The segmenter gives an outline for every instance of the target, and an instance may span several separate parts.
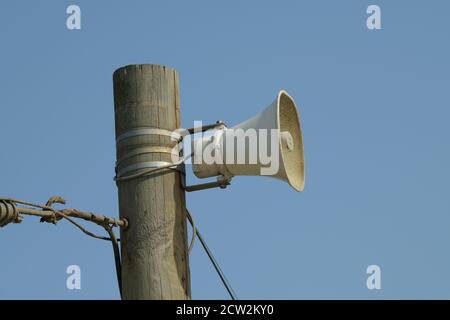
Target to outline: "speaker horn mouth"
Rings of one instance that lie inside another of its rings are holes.
[[[286,175],[288,182],[296,191],[304,191],[305,177],[305,168],[304,151],[300,118],[297,107],[293,98],[285,91],[281,90],[278,95],[278,126],[280,130],[280,152]]]

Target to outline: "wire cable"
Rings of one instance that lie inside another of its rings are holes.
[[[87,235],[97,239],[112,241],[112,239],[104,236],[97,235],[89,231],[82,226],[73,219],[61,211],[57,210],[50,206],[46,206],[25,201],[16,199],[8,198],[0,198],[0,200],[2,200],[18,204],[26,205],[26,206],[38,208],[43,210],[43,212],[47,212],[49,211],[57,218],[58,216],[68,221],[75,226],[80,230]],[[121,239],[117,239],[118,242]],[[23,212],[20,213],[23,214]],[[20,212],[20,207],[19,210]]]
[[[58,210],[54,209],[51,205],[42,205],[29,202],[21,200],[10,198],[0,198],[0,202],[4,202],[24,205],[28,207],[17,207],[18,214],[21,215],[41,216],[41,222],[45,222],[56,223],[63,216],[56,217],[55,211],[66,215],[72,218],[77,218],[96,223],[96,224],[101,225],[106,222],[114,226],[118,226],[122,228],[126,229],[128,225],[128,221],[125,219],[119,219],[108,217],[107,216],[94,214],[90,212],[86,212],[75,209],[68,209]]]
[[[195,228],[195,233],[207,254],[214,267],[230,296],[232,300],[238,300],[237,296],[233,289],[231,285],[224,274],[214,256],[201,235],[198,229],[199,228]],[[192,226],[194,225],[194,221],[192,216],[187,208],[186,209],[187,217]]]
[[[84,233],[87,235],[92,237],[98,239],[109,241],[113,241],[113,239],[111,238],[106,237],[97,235],[89,231],[83,227],[71,218],[64,214],[58,211],[54,210],[54,214],[62,217],[74,225]]]
[[[188,253],[190,254],[193,248],[195,242],[197,230],[195,222],[192,216],[186,209],[187,215],[188,218],[192,227],[192,235],[190,244],[188,248]]]
[[[118,285],[120,295],[121,299],[123,299],[122,290],[122,279],[121,281],[122,273],[121,260],[119,248],[117,239],[116,238],[111,226],[109,225],[105,225],[104,227],[110,236],[112,245],[113,246],[114,256],[115,260],[116,274]]]
[[[107,237],[97,235],[89,231],[82,226],[73,219],[61,211],[57,210],[50,206],[46,205],[45,206],[24,201],[15,199],[0,199],[16,204],[20,204],[41,209],[42,210],[40,214],[46,212],[50,214],[45,216],[49,220],[40,220],[43,222],[51,222],[55,223],[59,220],[58,217],[61,219],[62,218],[68,221],[75,226],[85,234],[94,238],[104,240],[111,241],[113,247],[116,271],[117,280],[121,299],[122,299],[121,265],[121,261],[119,247],[118,242],[121,239],[117,239],[115,235],[113,230],[113,226],[118,226],[115,224],[115,220],[108,218],[101,223],[96,223],[102,226],[110,236],[109,238]],[[53,217],[50,215],[53,214]]]

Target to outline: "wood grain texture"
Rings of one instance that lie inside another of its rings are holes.
[[[168,169],[151,175],[118,183],[120,217],[129,219],[129,229],[121,231],[122,271],[123,299],[190,299],[190,280],[187,247],[187,232],[185,208],[185,195],[181,185],[181,177],[179,172]],[[178,75],[174,69],[159,65],[129,65],[115,71],[113,76],[114,88],[115,121],[116,137],[128,131],[141,127],[153,127],[172,131],[180,127],[180,121]],[[175,143],[168,137],[156,135],[142,135],[125,139],[117,144],[117,159],[138,148],[153,146],[172,147]],[[123,160],[123,166],[150,161],[172,161],[169,153],[151,153],[137,155]]]

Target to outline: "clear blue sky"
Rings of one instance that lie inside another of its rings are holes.
[[[449,1],[313,0],[299,1],[0,1],[0,194],[42,203],[56,193],[68,199],[68,206],[113,215],[118,213],[116,187],[113,181],[115,155],[112,72],[122,65],[138,63],[160,63],[176,68],[180,75],[182,118],[184,127],[192,126],[194,119],[208,123],[221,119],[233,125],[259,112],[274,99],[279,89],[286,89],[296,100],[301,113],[305,147],[307,178],[305,192],[296,194],[287,184],[267,178],[236,178],[230,188],[188,194],[187,202],[200,228],[240,298],[255,299],[354,298],[358,299],[401,298],[450,298],[450,178]],[[56,226],[38,223],[38,218],[27,217],[21,225],[12,225],[0,230],[0,298],[118,299],[111,244],[85,236],[65,221]],[[196,299],[229,298],[198,243],[191,256],[192,296]],[[369,31],[366,27],[366,8],[370,3],[381,6],[383,30]],[[69,291],[65,287],[67,265],[78,264],[82,271],[82,290]],[[82,30],[69,31],[66,27],[66,6],[77,3],[82,11]],[[366,268],[375,263],[382,269],[382,289],[369,291],[366,286]]]

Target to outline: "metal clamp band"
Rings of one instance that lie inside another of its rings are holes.
[[[140,128],[128,131],[120,135],[116,138],[116,144],[122,141],[131,137],[143,135],[160,135],[170,137],[174,139],[174,140],[178,140],[182,137],[180,134],[164,129],[145,127],[147,128]]]
[[[123,168],[119,168],[117,174],[118,177],[120,177],[124,174],[128,172],[142,169],[151,168],[159,168],[159,167],[172,164],[172,163],[164,161],[152,161],[148,162],[143,162],[135,164],[130,165]],[[172,165],[176,167],[176,164]]]
[[[156,146],[150,146],[148,147],[143,147],[135,149],[129,152],[125,155],[116,161],[116,168],[125,160],[133,157],[139,155],[155,153],[164,153],[173,155],[178,157],[180,152],[175,149],[170,147]]]

